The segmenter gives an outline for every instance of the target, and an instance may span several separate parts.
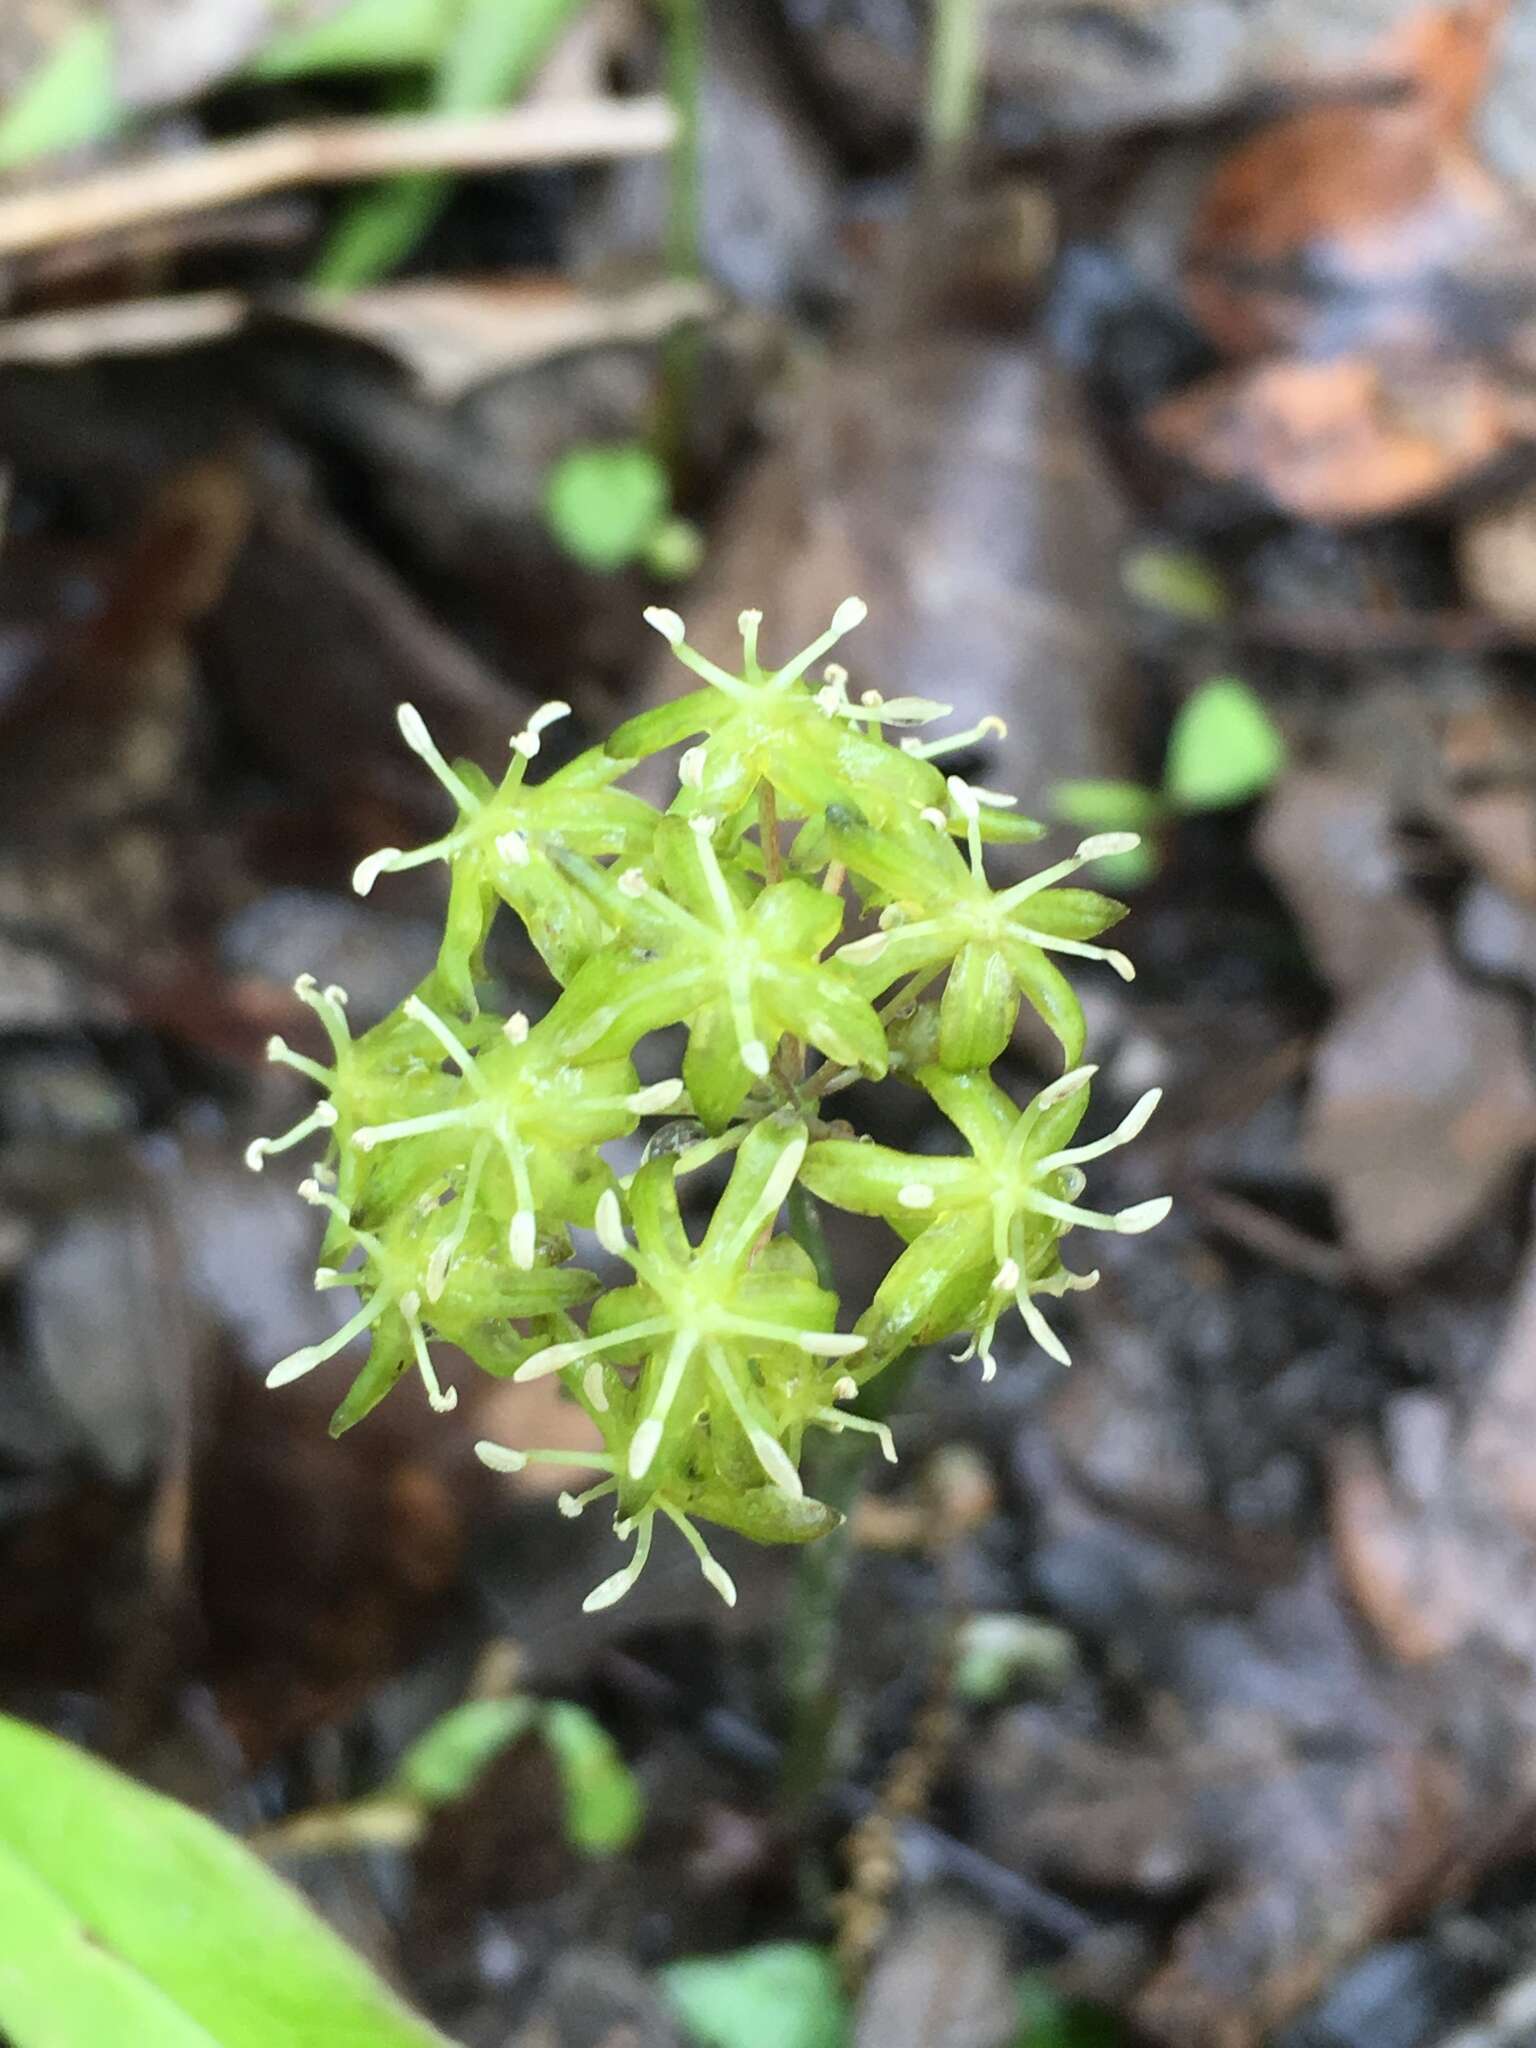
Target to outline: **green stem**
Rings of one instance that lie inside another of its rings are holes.
[[[986,0],[936,0],[929,57],[926,120],[926,143],[930,166],[949,166],[969,141],[975,129],[980,98],[982,47],[982,11]]]
[[[840,1611],[853,1560],[851,1517],[876,1446],[868,1432],[850,1431],[818,1435],[806,1445],[806,1490],[845,1518],[831,1534],[803,1547],[796,1558],[785,1631],[785,1680],[789,1711],[789,1732],[781,1784],[782,1801],[792,1813],[804,1813],[814,1804],[829,1775],[840,1693],[836,1682]],[[812,1259],[822,1286],[831,1287],[833,1278],[830,1248],[814,1198],[798,1184],[789,1197],[790,1232]],[[908,1386],[920,1354],[911,1351],[899,1357],[863,1390],[849,1412],[884,1421]]]

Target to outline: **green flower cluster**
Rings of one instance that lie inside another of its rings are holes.
[[[1086,863],[1135,844],[1128,834],[1102,834],[1028,880],[994,890],[985,871],[986,844],[1039,836],[1007,797],[944,774],[939,762],[999,722],[933,742],[917,737],[947,706],[849,691],[847,672],[824,657],[865,615],[850,598],[818,641],[777,670],[759,659],[759,614],[743,613],[741,671],[729,672],[690,647],[675,613],[646,614],[703,686],[623,724],[609,741],[530,783],[543,732],[569,708],[550,703],[515,737],[501,782],[441,756],[416,711],[401,706],[399,729],[454,804],[452,827],[428,846],[372,855],[354,877],[363,894],[383,875],[441,860],[450,876],[445,933],[434,973],[386,1019],[354,1038],[342,990],[298,982],[330,1045],[329,1065],[272,1040],[270,1054],[316,1083],[322,1099],[292,1130],[249,1147],[249,1165],[319,1138],[327,1155],[299,1191],[327,1217],[316,1285],[354,1289],[361,1305],[331,1338],[275,1365],[269,1385],[295,1380],[369,1334],[368,1357],[332,1420],[339,1434],[414,1369],[434,1409],[453,1408],[434,1345],[519,1382],[556,1373],[603,1445],[596,1453],[477,1446],[488,1466],[515,1471],[534,1459],[592,1467],[595,1483],[563,1510],[609,1498],[630,1559],[587,1598],[588,1610],[621,1598],[644,1568],[659,1516],[679,1530],[723,1598],[735,1592],[695,1526],[710,1521],[770,1543],[824,1535],[837,1518],[804,1492],[799,1465],[808,1430],[871,1429],[893,1457],[889,1431],[849,1408],[863,1385],[908,1348],[959,1335],[990,1376],[996,1323],[1011,1306],[1051,1357],[1067,1357],[1039,1302],[1094,1282],[1061,1263],[1061,1241],[1074,1226],[1141,1232],[1167,1214],[1166,1197],[1112,1215],[1080,1206],[1084,1164],[1134,1136],[1157,1103],[1153,1090],[1108,1137],[1073,1143],[1090,1098],[1082,1010],[1054,955],[1130,964],[1093,942],[1124,909],[1067,879]],[[906,1245],[853,1331],[838,1331],[839,1302],[780,1217],[791,1193],[890,1223]],[[860,1138],[827,1114],[828,1098],[856,1080],[892,1076],[928,1094],[968,1149],[913,1156]],[[538,1022],[486,1008],[485,943],[503,906],[518,916],[560,991]],[[1026,1002],[1060,1040],[1067,1071],[1021,1108],[990,1077]],[[664,812],[617,786],[641,758],[679,747],[676,796]],[[678,1182],[725,1158],[730,1171],[698,1245],[684,1226]],[[677,1026],[686,1036],[679,1077],[643,1084],[632,1061],[640,1041]],[[609,1289],[574,1260],[572,1231],[587,1231],[633,1278]],[[637,1167],[619,1144],[659,1117]]]

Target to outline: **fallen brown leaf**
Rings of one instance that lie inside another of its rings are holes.
[[[1424,8],[1398,23],[1369,67],[1360,92],[1286,112],[1236,147],[1218,166],[1197,205],[1185,277],[1191,309],[1219,347],[1236,356],[1301,346],[1321,331],[1337,350],[1340,321],[1422,338],[1432,314],[1411,299],[1341,306],[1341,295],[1401,293],[1510,226],[1513,204],[1468,141],[1468,122],[1484,90],[1506,0],[1473,0],[1465,6]]]
[[[1449,361],[1414,355],[1348,356],[1323,361],[1290,356],[1217,373],[1153,407],[1143,422],[1155,445],[1214,479],[1247,486],[1296,518],[1343,525],[1382,518],[1426,503],[1470,479],[1521,444],[1536,439],[1536,398],[1501,381],[1494,369],[1471,359]]]

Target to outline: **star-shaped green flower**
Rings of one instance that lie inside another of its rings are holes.
[[[709,1129],[718,1130],[732,1117],[755,1082],[768,1073],[773,1049],[785,1033],[795,1033],[840,1063],[879,1077],[887,1068],[885,1033],[869,1003],[819,957],[841,927],[842,899],[793,877],[760,888],[754,897],[735,861],[727,873],[713,844],[714,818],[663,818],[654,837],[650,867],[615,872],[558,852],[556,864],[584,888],[607,920],[620,928],[620,939],[592,958],[564,992],[545,1022],[575,1058],[625,1054],[644,1033],[686,1020],[690,1036],[681,1074],[693,1109]]]
[[[883,905],[879,931],[840,948],[834,962],[860,993],[871,998],[908,977],[933,979],[949,967],[940,1009],[939,1061],[955,1073],[988,1067],[1011,1040],[1021,998],[1028,1000],[1060,1041],[1069,1067],[1082,1057],[1085,1019],[1075,991],[1047,955],[1055,953],[1106,961],[1127,981],[1135,971],[1123,954],[1087,942],[1125,915],[1125,906],[1094,892],[1052,886],[1090,861],[1134,848],[1135,834],[1102,834],[1081,842],[1074,855],[1004,890],[994,891],[986,877],[982,844],[983,802],[969,785],[952,776],[948,789],[967,827],[968,864],[948,835],[947,814],[936,810],[905,831],[878,830],[846,807],[828,816],[829,838],[852,872],[869,882]]]
[[[627,1057],[595,1058],[578,1064],[548,1018],[532,1029],[521,1012],[512,1016],[481,1053],[475,1053],[423,999],[412,996],[403,1006],[404,1016],[426,1029],[458,1072],[450,1101],[422,1113],[361,1127],[351,1132],[351,1150],[369,1155],[379,1148],[400,1148],[408,1179],[440,1168],[446,1157],[466,1163],[466,1212],[484,1195],[492,1208],[510,1215],[506,1245],[513,1266],[526,1272],[536,1264],[542,1230],[553,1238],[547,1248],[560,1257],[569,1250],[562,1231],[566,1223],[591,1224],[597,1199],[613,1178],[596,1147],[633,1131],[642,1116],[671,1108],[682,1094],[681,1081],[665,1081],[642,1089]],[[505,1189],[491,1188],[489,1175],[504,1176]]]
[[[917,1078],[970,1145],[970,1156],[914,1155],[873,1143],[827,1139],[811,1146],[800,1175],[809,1190],[845,1209],[883,1217],[909,1242],[856,1327],[870,1342],[855,1374],[867,1377],[903,1350],[968,1330],[972,1341],[961,1357],[980,1355],[987,1378],[993,1372],[992,1339],[999,1316],[1014,1303],[1034,1339],[1060,1364],[1069,1356],[1032,1299],[1094,1285],[1098,1274],[1075,1275],[1060,1264],[1059,1241],[1075,1225],[1133,1234],[1151,1229],[1167,1215],[1172,1198],[1159,1197],[1113,1214],[1081,1208],[1082,1165],[1133,1139],[1161,1100],[1156,1088],[1145,1094],[1112,1133],[1087,1145],[1070,1144],[1086,1109],[1093,1066],[1077,1068],[1045,1088],[1023,1111],[985,1074],[953,1075],[938,1067],[924,1069]]]
[[[919,727],[945,715],[950,707],[921,698],[884,698],[873,689],[849,699],[846,670],[830,665],[817,685],[809,680],[812,668],[868,615],[862,600],[851,597],[838,607],[828,630],[777,670],[764,669],[757,650],[762,613],[746,610],[738,619],[743,641],[742,673],[735,676],[687,644],[682,620],[674,612],[653,607],[646,619],[670,643],[682,663],[704,680],[705,687],[642,713],[618,728],[607,743],[608,752],[626,763],[690,739],[699,740],[680,759],[677,810],[733,818],[745,809],[762,783],[773,789],[787,816],[818,820],[828,807],[856,797],[866,816],[881,824],[945,802],[943,777],[929,756],[965,748],[988,733],[1004,731],[1001,719],[983,719],[975,729],[928,744],[910,738],[893,747],[880,736],[883,727]],[[988,825],[989,838],[1034,838],[1041,829],[1030,821],[997,813]]]
[[[638,1532],[635,1557],[588,1599],[588,1609],[621,1597],[643,1569],[658,1511],[682,1527],[713,1584],[733,1598],[687,1519],[696,1514],[723,1521],[765,1541],[806,1540],[830,1526],[830,1511],[805,1499],[796,1461],[805,1427],[870,1429],[892,1455],[889,1432],[833,1405],[855,1391],[842,1362],[862,1350],[864,1339],[835,1332],[836,1298],[817,1283],[809,1257],[790,1239],[770,1233],[805,1155],[808,1134],[799,1120],[777,1115],[754,1126],[740,1145],[731,1177],[698,1248],[687,1237],[678,1203],[675,1160],[658,1157],[636,1173],[627,1196],[636,1242],[626,1240],[617,1193],[605,1194],[596,1215],[605,1248],[631,1265],[636,1284],[607,1293],[595,1304],[588,1335],[555,1343],[525,1360],[512,1377],[521,1382],[558,1372],[598,1426],[606,1448],[579,1460],[608,1476],[567,1510],[615,1494],[620,1535]],[[482,1445],[488,1463],[565,1458],[565,1452],[509,1453]]]
[[[398,725],[408,745],[427,764],[459,809],[458,822],[445,836],[409,852],[387,847],[363,860],[354,873],[354,887],[366,896],[379,876],[440,860],[449,863],[452,881],[438,971],[444,988],[454,1001],[470,1007],[486,936],[500,901],[515,909],[556,978],[564,982],[607,935],[589,899],[562,879],[543,856],[551,839],[591,855],[619,855],[643,851],[648,844],[655,814],[640,798],[609,787],[627,765],[599,749],[590,749],[533,786],[524,781],[529,764],[540,752],[542,731],[569,712],[567,704],[546,703],[512,740],[511,762],[498,786],[472,764],[449,765],[431,739],[419,714],[411,705],[399,706]]]
[[[592,1295],[599,1285],[592,1274],[573,1267],[525,1272],[508,1270],[500,1231],[475,1204],[473,1188],[454,1188],[451,1174],[427,1185],[412,1202],[396,1206],[375,1231],[359,1229],[341,1200],[311,1179],[300,1186],[304,1198],[332,1214],[315,1283],[321,1289],[353,1287],[362,1305],[329,1339],[294,1352],[270,1369],[266,1385],[279,1388],[305,1375],[371,1331],[369,1358],[331,1420],[332,1435],[339,1435],[376,1406],[414,1363],[433,1408],[443,1413],[457,1405],[456,1390],[441,1386],[430,1355],[429,1338],[439,1338],[466,1352],[488,1371],[506,1374],[528,1353],[535,1342],[512,1327],[519,1318],[547,1324]]]

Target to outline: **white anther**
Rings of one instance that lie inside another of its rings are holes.
[[[647,1417],[637,1427],[631,1442],[628,1461],[629,1476],[633,1479],[641,1479],[649,1469],[661,1444],[663,1433],[662,1424],[653,1417]]]
[[[537,1241],[537,1222],[535,1212],[527,1209],[519,1209],[513,1214],[508,1234],[509,1255],[514,1266],[524,1271],[532,1269],[535,1260]]]
[[[531,857],[527,837],[522,831],[512,828],[497,837],[494,842],[495,850],[499,857],[509,865],[522,866],[530,864]]]
[[[570,715],[571,706],[559,700],[552,700],[535,710],[523,731],[513,737],[512,747],[526,759],[532,759],[539,751],[541,734],[550,725]]]
[[[833,1401],[847,1401],[855,1398],[858,1392],[858,1384],[851,1375],[845,1375],[837,1381],[832,1391]]]
[[[879,709],[885,701],[882,694],[878,689],[871,688],[861,692],[860,701],[861,706],[871,709]]]
[[[845,945],[839,949],[838,957],[857,964],[874,962],[889,946],[889,934],[884,931],[878,931]]]
[[[828,662],[822,670],[824,682],[839,694],[845,691],[849,678],[849,672],[843,664],[836,662]]]
[[[408,746],[414,751],[433,750],[433,744],[423,719],[414,706],[408,703],[401,703],[397,709],[397,725]]]
[[[937,807],[929,806],[923,808],[920,813],[921,819],[938,830],[947,832],[949,820],[945,812]]]
[[[957,809],[966,820],[973,820],[979,816],[979,801],[974,791],[961,777],[952,775],[946,778],[946,785]]]
[[[755,609],[745,609],[739,613],[737,622],[739,632],[744,639],[751,633],[760,628],[763,617],[763,611]]]
[[[811,1355],[831,1358],[850,1357],[865,1348],[867,1341],[864,1337],[833,1332],[804,1332],[796,1335],[795,1342],[800,1349]]]
[[[1141,845],[1140,835],[1129,832],[1108,832],[1091,836],[1080,843],[1076,850],[1077,857],[1085,861],[1131,853]]]
[[[971,794],[977,803],[982,806],[1003,809],[1011,808],[1017,806],[1018,798],[1014,794],[992,790],[978,785],[968,785]]]
[[[995,1291],[1011,1295],[1020,1286],[1021,1270],[1018,1262],[1010,1256],[1000,1266],[994,1278],[993,1286]]]
[[[481,1463],[493,1470],[509,1473],[518,1473],[526,1469],[529,1460],[522,1452],[482,1439],[474,1445],[475,1454]]]
[[[853,630],[867,619],[868,608],[865,602],[857,596],[851,596],[838,606],[831,622],[833,631],[841,635]]]
[[[614,1256],[623,1256],[628,1248],[624,1231],[621,1205],[616,1191],[610,1187],[601,1194],[596,1205],[594,1220],[595,1232],[602,1247]]]
[[[706,749],[702,744],[686,749],[679,759],[678,768],[679,785],[695,789],[702,787],[706,758]]]
[[[524,1044],[529,1037],[530,1025],[526,1013],[516,1010],[505,1021],[502,1027],[503,1034],[510,1043],[516,1046]]]
[[[686,631],[683,621],[675,611],[660,607],[648,607],[644,613],[644,620],[674,647],[681,645],[685,638]]]
[[[616,885],[619,892],[627,898],[636,899],[644,896],[649,888],[649,884],[641,868],[633,866],[626,869],[618,876]]]
[[[1140,1234],[1157,1226],[1166,1218],[1172,1208],[1172,1198],[1164,1195],[1119,1212],[1114,1218],[1114,1229],[1121,1234]]]
[[[684,1085],[680,1077],[653,1083],[629,1095],[626,1099],[626,1106],[637,1115],[658,1114],[673,1106],[683,1094]]]
[[[1098,1070],[1097,1064],[1088,1064],[1068,1071],[1046,1086],[1036,1098],[1036,1106],[1041,1109],[1049,1109],[1058,1106],[1087,1086]]]
[[[925,1210],[933,1205],[935,1194],[933,1187],[929,1184],[918,1182],[905,1184],[898,1192],[898,1200],[901,1206],[916,1211]]]
[[[692,830],[702,840],[708,840],[712,838],[719,822],[713,815],[700,813],[689,821]]]
[[[394,847],[385,847],[360,861],[353,871],[352,884],[355,893],[366,897],[381,874],[388,871],[401,856],[401,850]]]

